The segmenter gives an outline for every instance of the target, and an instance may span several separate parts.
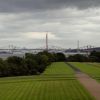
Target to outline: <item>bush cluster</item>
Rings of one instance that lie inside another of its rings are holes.
[[[51,64],[52,62],[61,61],[65,61],[66,59],[64,55],[65,54],[59,53],[49,53],[46,51],[42,51],[44,52],[40,52],[37,54],[26,53],[25,56],[26,57],[21,58],[16,56],[10,57],[9,56],[6,60],[0,59],[0,77],[14,76],[29,75],[35,75],[40,74],[45,70],[47,66]]]
[[[93,51],[89,54],[91,55],[84,55],[78,54],[71,56],[67,57],[67,61],[74,62],[100,62],[100,52]]]

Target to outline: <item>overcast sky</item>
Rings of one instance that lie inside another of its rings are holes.
[[[0,48],[6,48],[10,45],[14,45],[18,47],[37,48],[45,47],[45,35],[48,31],[49,39],[49,45],[65,48],[76,48],[77,46],[77,42],[79,39],[80,43],[80,47],[87,45],[100,46],[100,0],[0,0]]]

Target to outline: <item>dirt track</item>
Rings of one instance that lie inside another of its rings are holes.
[[[90,93],[92,95],[97,99],[95,100],[100,100],[100,83],[98,83],[98,82],[87,75],[81,72],[77,73],[76,72],[76,76],[77,78],[80,82]]]
[[[84,87],[89,91],[91,95],[95,97],[96,100],[100,100],[100,83],[93,79],[89,76],[86,74],[82,72],[80,71],[82,70],[80,70],[74,66],[68,63],[65,63],[68,65],[75,71],[76,75],[77,78]]]

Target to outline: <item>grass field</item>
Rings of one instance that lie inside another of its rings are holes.
[[[96,67],[100,68],[100,63],[88,63]]]
[[[100,72],[99,63],[97,68],[97,64],[96,66],[92,64],[88,63],[82,63],[76,62],[72,62],[70,63],[79,69],[83,72],[87,73],[89,75],[95,79],[100,82]]]
[[[0,100],[94,100],[94,99],[82,85],[78,82],[74,76],[74,73],[72,69],[64,63],[60,62],[58,63],[54,63],[50,66],[47,69],[42,75],[38,76],[31,76],[15,77],[1,78],[0,81]],[[69,77],[69,75],[73,76],[73,78],[71,77]]]
[[[51,75],[54,76],[52,75],[60,76],[58,75],[62,76],[61,75],[68,77],[66,76],[74,76],[75,73],[74,72],[69,66],[62,62],[58,62],[60,63],[54,63],[50,66],[44,71],[43,75]]]

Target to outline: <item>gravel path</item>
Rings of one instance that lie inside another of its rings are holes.
[[[76,76],[77,78],[80,82],[90,93],[92,95],[97,99],[95,100],[100,100],[100,83],[98,83],[98,82],[87,75],[86,74],[79,72],[81,73],[76,73]]]
[[[90,94],[94,96],[96,100],[100,100],[100,83],[93,79],[89,76],[86,74],[82,72],[74,66],[68,63],[65,63],[68,65],[75,71],[77,80],[79,80],[82,85],[90,92]]]

